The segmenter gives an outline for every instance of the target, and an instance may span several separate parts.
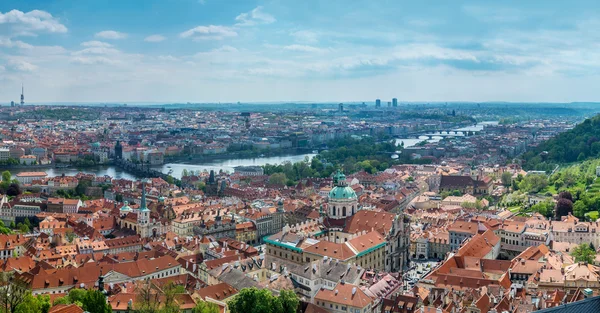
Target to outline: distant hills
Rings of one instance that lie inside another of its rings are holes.
[[[576,127],[542,143],[534,149],[525,153],[523,156],[524,163],[523,167],[528,170],[551,170],[555,164],[576,162],[591,158],[596,158],[600,157],[600,115],[597,115],[577,125]]]

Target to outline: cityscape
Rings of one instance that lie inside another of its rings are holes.
[[[9,0],[0,5],[0,313],[219,313],[550,313],[600,311],[600,132],[600,105],[595,88],[598,52],[581,41],[596,39],[590,31],[597,23],[597,3],[578,1],[567,8],[564,3],[542,2],[498,4],[460,1],[436,8],[409,2],[320,2],[182,0],[178,1],[34,1],[27,3]],[[396,16],[388,21],[364,20],[367,15]],[[540,35],[525,47],[523,37]],[[334,24],[328,15],[340,16]]]

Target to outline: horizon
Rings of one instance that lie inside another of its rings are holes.
[[[25,84],[25,103],[228,103],[343,102],[335,99],[385,99],[398,98],[400,102],[474,102],[551,103],[600,102],[595,83],[600,79],[600,53],[594,44],[599,38],[595,30],[600,23],[599,4],[592,1],[563,2],[559,1],[503,2],[462,1],[444,5],[429,6],[421,3],[365,0],[354,2],[312,0],[300,3],[274,0],[224,1],[209,0],[145,1],[143,6],[134,1],[27,1],[5,0],[0,5],[0,103],[18,102],[22,84]]]

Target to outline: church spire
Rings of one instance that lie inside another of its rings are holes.
[[[145,180],[142,180],[142,193],[140,209],[141,211],[148,210],[146,202],[146,197],[145,184]]]

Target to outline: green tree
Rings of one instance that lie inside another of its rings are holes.
[[[548,201],[542,201],[535,204],[531,206],[531,210],[535,212],[539,213],[545,216],[546,217],[552,217],[554,214],[554,209],[555,205],[552,201],[546,200]]]
[[[281,304],[276,297],[274,297],[268,289],[260,289],[254,288],[246,288],[241,290],[236,297],[229,302],[228,306],[231,313],[280,313],[283,311]]]
[[[512,174],[509,172],[506,171],[502,173],[501,178],[502,184],[506,187],[507,187],[511,186],[512,182]]]
[[[169,175],[168,177],[167,175],[167,180],[166,178],[167,183],[172,184],[174,184],[174,179],[173,177]]]
[[[86,311],[90,313],[112,313],[112,309],[107,302],[104,294],[97,290],[88,290],[85,296],[82,300],[83,308]]]
[[[589,244],[585,243],[582,243],[582,244],[574,248],[571,253],[575,260],[575,262],[585,262],[589,264],[593,264],[595,257],[595,251],[591,248]]]
[[[283,173],[275,173],[269,176],[269,183],[275,185],[285,185],[287,181],[287,178],[285,174]]]
[[[193,313],[218,313],[220,312],[219,307],[215,304],[210,302],[200,301],[199,301],[193,311]]]
[[[536,193],[540,191],[545,188],[548,184],[548,180],[545,174],[529,174],[522,179],[519,184],[519,190],[532,193]]]
[[[296,313],[299,305],[299,300],[295,292],[291,290],[281,290],[278,299],[282,306],[282,313]]]
[[[187,169],[183,169],[182,172],[182,177],[190,176],[189,175],[189,173]]]
[[[67,297],[68,297],[70,303],[83,302],[86,296],[87,292],[87,290],[83,289],[79,289],[75,288],[77,289],[71,289],[69,292]]]
[[[39,295],[35,297],[28,291],[24,298],[22,302],[16,306],[14,312],[17,313],[47,313],[51,306],[50,301],[50,297],[47,295]]]

